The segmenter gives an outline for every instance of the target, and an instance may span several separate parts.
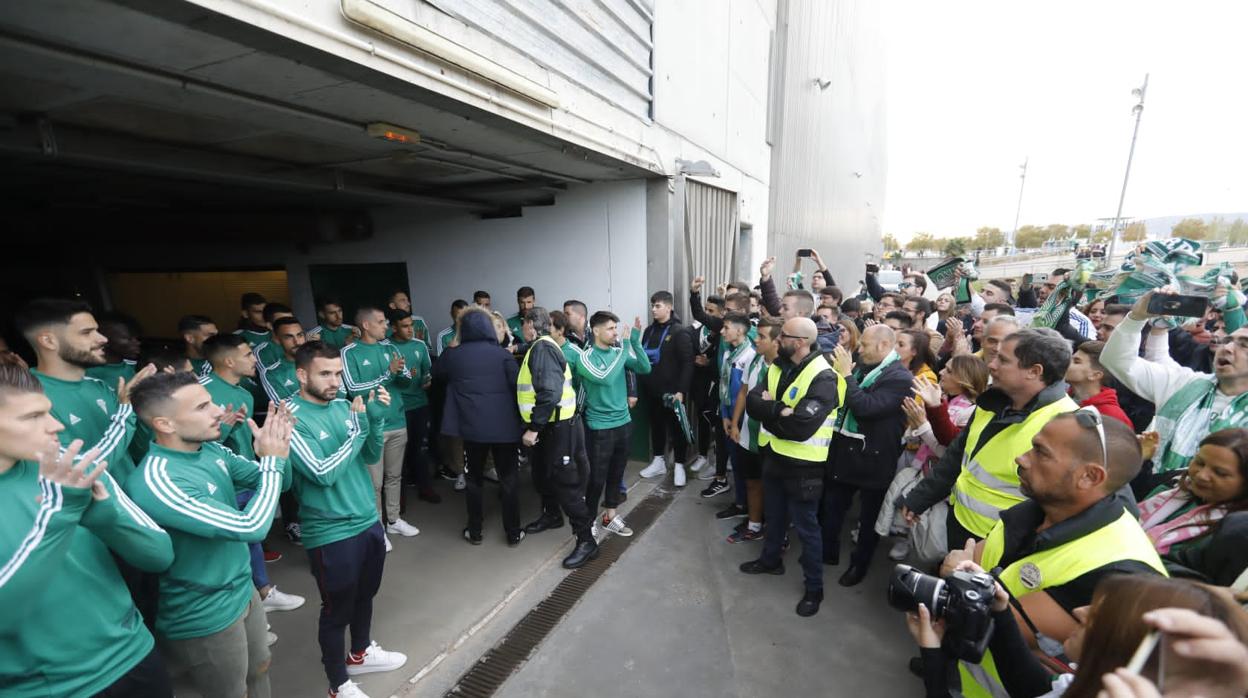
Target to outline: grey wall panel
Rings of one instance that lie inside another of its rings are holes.
[[[426,0],[431,5],[523,53],[542,65],[636,115],[648,118],[653,95],[651,87],[652,9],[628,0]]]
[[[740,226],[738,201],[736,193],[691,180],[685,180],[685,231],[689,280],[698,275],[706,276],[706,285],[703,291],[704,297],[713,292],[716,286],[733,280]]]
[[[769,253],[781,258],[777,269],[789,269],[795,250],[805,247],[818,248],[839,284],[851,293],[861,276],[865,252],[879,253],[886,167],[884,132],[884,70],[878,5],[872,0],[781,0],[776,43],[783,62],[776,67],[772,118],[774,129],[770,195]]]

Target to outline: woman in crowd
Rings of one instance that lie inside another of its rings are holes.
[[[1099,329],[1105,316],[1105,308],[1107,304],[1105,299],[1095,299],[1085,304],[1081,309],[1084,315],[1088,317],[1094,329]]]
[[[1196,454],[1171,486],[1163,488],[1140,504],[1141,524],[1175,575],[1196,576],[1218,585],[1230,585],[1248,568],[1248,429],[1236,428],[1213,432],[1202,441]]]
[[[927,329],[933,330],[941,335],[945,334],[949,321],[961,322],[960,318],[957,318],[957,304],[951,292],[946,291],[940,293],[936,299],[934,305],[935,311],[927,319]]]
[[[932,367],[937,365],[935,356],[932,350],[930,337],[924,330],[901,330],[897,335],[896,349],[900,362],[908,368],[914,376],[935,383],[937,379],[936,374]]]
[[[851,356],[857,361],[860,332],[856,323],[852,318],[841,316],[838,322],[841,328],[838,340],[840,345],[850,352]]]
[[[1123,691],[1128,685],[1148,686],[1135,678],[1158,681],[1159,654],[1165,652],[1164,687],[1166,696],[1242,697],[1248,687],[1248,615],[1225,591],[1195,583],[1150,575],[1119,575],[1106,578],[1098,585],[1090,606],[1078,608],[1073,612],[1081,624],[1063,643],[1064,652],[1078,667],[1056,676],[1031,652],[1010,607],[1008,596],[998,582],[991,612],[996,626],[988,646],[1005,690],[1013,698],[1094,698],[1100,695],[1161,695]],[[932,622],[929,610],[921,604],[917,612],[906,615],[909,630],[922,649],[926,695],[930,698],[947,696],[947,662],[940,649],[944,631],[943,621]],[[1167,640],[1145,665],[1139,677],[1125,677],[1116,671],[1126,666],[1144,638],[1155,629],[1165,631]],[[984,571],[972,562],[962,562],[958,569],[977,572]]]

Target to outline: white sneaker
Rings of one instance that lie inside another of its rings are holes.
[[[684,487],[686,484],[686,476],[684,466],[680,463],[675,463],[673,480],[676,487]]]
[[[400,518],[390,523],[386,527],[386,533],[399,535],[405,537],[412,537],[416,536],[420,533],[419,529]]]
[[[633,530],[627,526],[622,516],[617,514],[604,528],[605,531],[624,537],[631,537],[633,534]]]
[[[889,559],[896,561],[901,561],[905,559],[909,551],[909,538],[902,538],[893,545],[888,554]]]
[[[369,698],[355,682],[348,680],[334,691],[330,693],[330,698]]]
[[[640,472],[640,476],[644,478],[652,478],[661,476],[666,474],[667,470],[664,458],[663,456],[655,456],[649,465]]]
[[[703,467],[707,465],[708,462],[705,456],[699,455],[689,466],[689,471],[696,473],[702,470]]]
[[[391,671],[399,668],[405,664],[408,656],[397,652],[386,651],[374,641],[365,651],[361,661],[355,663],[349,655],[346,665],[348,675],[358,675],[368,673]]]
[[[466,489],[466,485],[465,476],[461,473],[457,478],[454,484],[454,491],[462,491]]]
[[[601,543],[603,538],[605,537],[605,531],[600,525],[596,516],[591,525],[591,535],[595,543]]]
[[[386,553],[390,553],[393,549],[392,543],[387,535],[383,534],[383,538],[385,542],[385,547]]]
[[[266,646],[271,646],[275,644],[278,640],[278,636],[274,633],[270,631],[266,631]]]
[[[295,610],[305,604],[305,597],[292,594],[287,594],[282,592],[274,585],[262,601],[266,612],[285,611]]]

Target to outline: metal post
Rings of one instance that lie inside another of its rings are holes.
[[[1112,264],[1122,213],[1133,158],[1134,148],[1136,144],[1142,114],[1144,107],[1145,97],[1149,75],[1146,74],[1143,85],[1131,92],[1140,99],[1132,110],[1136,117],[1122,189],[1113,227],[1109,248],[1105,258],[1105,263],[1107,267]]]
[[[1021,171],[1020,180],[1021,178],[1020,188],[1020,192],[1016,208],[1016,216],[1009,240],[1009,249],[1006,253],[1013,253],[1016,249],[1016,237],[1021,211],[1021,207],[1025,185],[1025,181],[1029,159],[1028,156],[1020,167]]]

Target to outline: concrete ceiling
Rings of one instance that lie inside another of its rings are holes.
[[[649,176],[644,170],[591,152],[251,26],[244,25],[177,0],[10,0],[0,4],[0,186],[31,211],[230,206],[256,210],[309,206],[330,210],[395,205],[459,209],[483,215],[518,215],[524,206],[550,204],[558,191],[573,183]],[[368,137],[365,125],[379,120],[419,131],[420,144],[398,144]]]

